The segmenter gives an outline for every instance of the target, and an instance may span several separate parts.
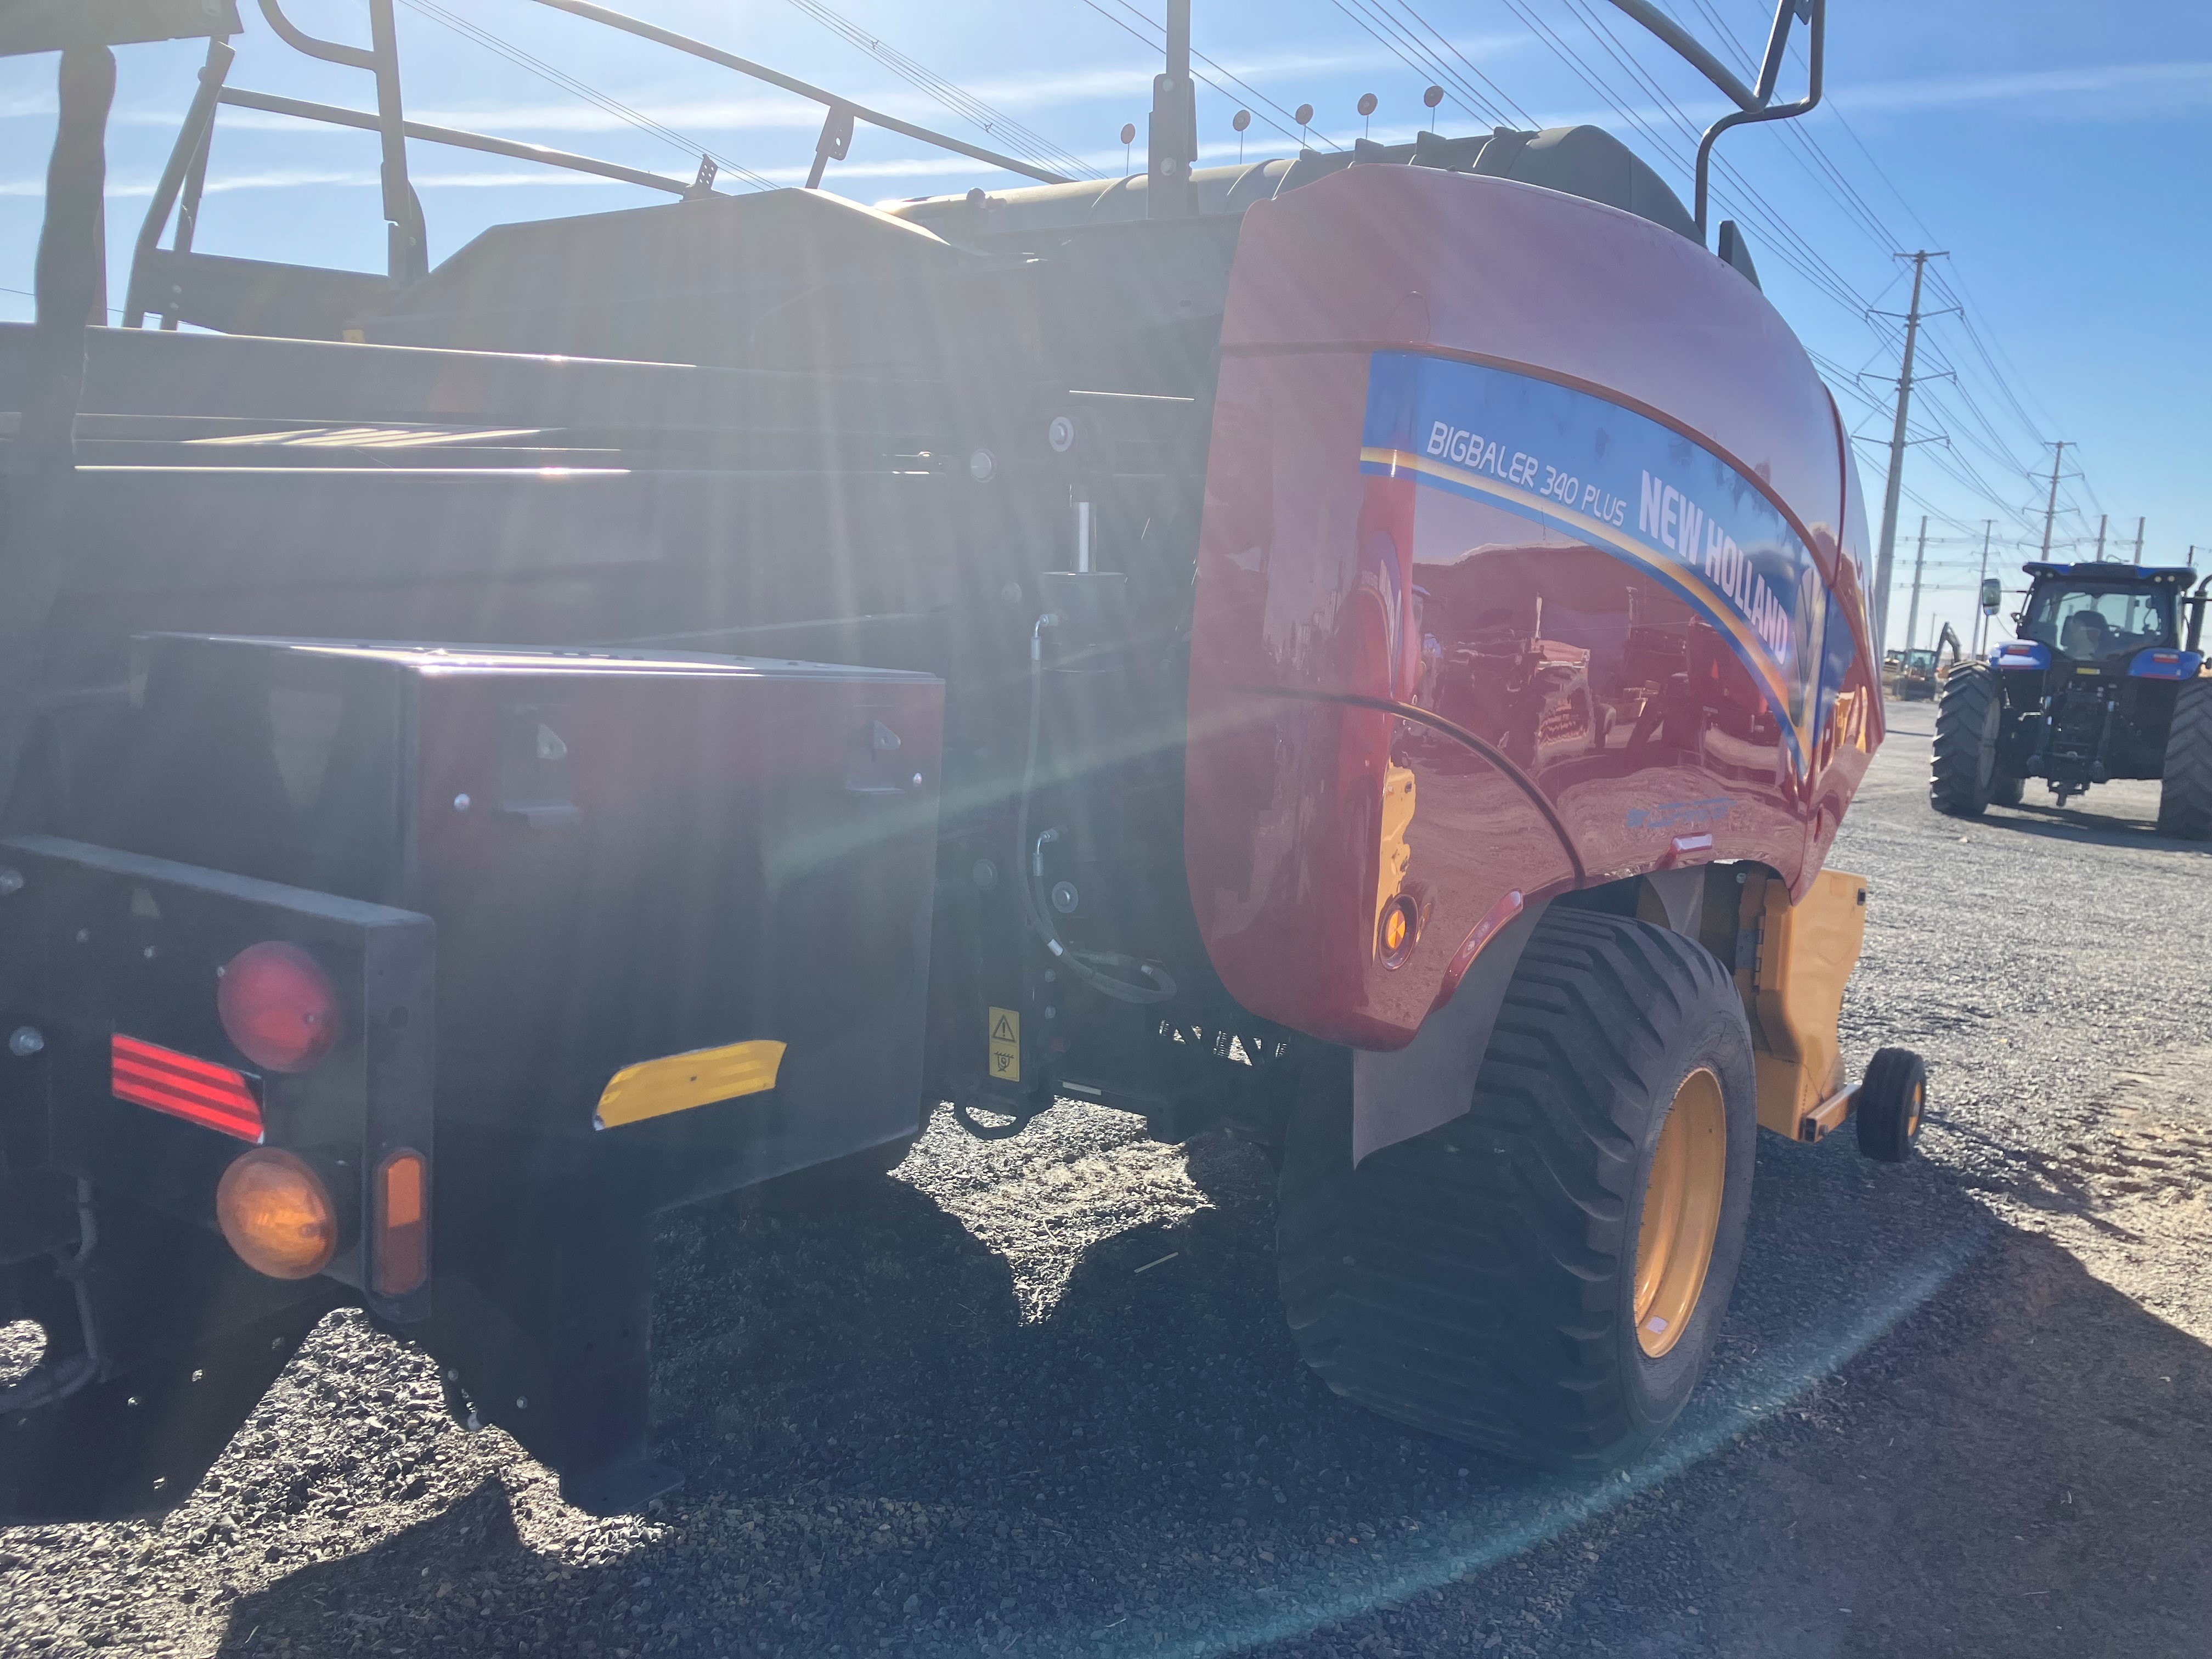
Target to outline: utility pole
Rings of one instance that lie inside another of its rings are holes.
[[[1929,258],[1944,255],[1923,250],[1912,254],[1914,274],[1902,358],[1875,572],[1874,600],[1875,648],[1878,658],[1885,648],[1888,607],[1911,396],[1925,264]]]
[[[1993,533],[1994,520],[1985,520],[1985,536],[1976,591],[1972,650],[1977,656],[1983,653],[1988,615],[1981,602],[1982,586],[1986,581],[1991,537]]]
[[[2047,562],[2050,556],[2056,507],[2056,495],[2060,477],[2060,467],[2063,448],[2068,447],[2068,441],[2055,441],[2053,466],[2047,500],[2045,522],[2042,542],[2042,559]]]
[[[2109,514],[2100,514],[2100,526],[2098,535],[2096,556],[2096,562],[2100,563],[2104,562],[2106,532]]]
[[[1908,616],[1908,626],[1905,648],[1908,652],[1912,648],[1917,631],[1917,618],[1920,599],[1927,533],[1928,519],[1924,514],[1921,520]]]
[[[2139,514],[2137,533],[2135,543],[2134,555],[2132,563],[2139,568],[2142,563],[2146,517]]]

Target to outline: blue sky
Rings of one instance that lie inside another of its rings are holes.
[[[2123,557],[2144,516],[2147,562],[2212,561],[2212,497],[2203,459],[2211,397],[2212,10],[2163,0],[2125,9],[2030,0],[2001,8],[1832,0],[1828,106],[1792,135],[1771,126],[1726,137],[1719,213],[1744,218],[1767,290],[1816,355],[1856,430],[1887,441],[1897,325],[1865,310],[1903,311],[1907,289],[1893,249],[1940,248],[1927,303],[1964,309],[1929,324],[1922,368],[1956,372],[1916,398],[1899,556],[1891,641],[1900,640],[1919,514],[1932,514],[1921,639],[1947,618],[1965,632],[1984,520],[1996,520],[1991,566],[2010,574],[2039,535],[2049,439],[2069,439],[2056,538],[2063,551],[2089,557],[2101,514]],[[1269,107],[1314,104],[1316,147],[1359,135],[1358,96],[1377,94],[1372,137],[1401,138],[1422,123],[1422,88],[1445,81],[1444,131],[1594,120],[1626,137],[1687,197],[1688,127],[1718,113],[1717,95],[1619,14],[1594,0],[1196,0],[1195,46],[1218,66],[1200,94],[1200,141],[1209,160],[1235,160],[1234,111],[1253,109],[1247,157],[1289,151]],[[1006,149],[1031,137],[1107,174],[1121,171],[1121,125],[1143,121],[1157,58],[1140,40],[1164,0],[974,0],[952,7],[876,0],[629,0],[634,12],[917,121]],[[410,115],[688,176],[703,147],[776,184],[802,180],[820,113],[795,98],[520,0],[401,0],[398,15]],[[372,137],[232,109],[220,119],[198,246],[210,252],[377,270],[384,259]],[[410,157],[437,259],[489,224],[660,199],[636,189],[418,143]],[[119,298],[131,240],[189,94],[201,49],[179,43],[125,48],[109,149],[112,288]],[[0,60],[0,318],[25,318],[52,107],[52,58]],[[865,127],[830,185],[865,200],[1012,181]],[[247,1],[232,85],[368,108],[367,76],[292,53]],[[1767,22],[1759,0],[1665,0],[1703,40],[1755,53]],[[853,35],[900,52],[992,107],[995,137],[902,78]],[[458,16],[683,137],[680,146],[498,54],[449,24]],[[362,0],[291,0],[295,21],[334,39],[366,40]],[[1885,453],[1861,447],[1866,495],[1878,513]]]

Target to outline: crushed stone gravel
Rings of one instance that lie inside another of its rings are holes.
[[[1927,808],[1928,707],[1903,706],[1831,860],[1873,878],[1868,948],[1845,1012],[1850,1060],[1899,1042],[1929,1057],[1933,1106],[1919,1160],[1895,1170],[1859,1159],[1846,1133],[1815,1148],[1762,1144],[1750,1250],[1711,1376],[1674,1436],[1640,1467],[1598,1482],[1534,1474],[1386,1425],[1334,1398],[1296,1363],[1273,1295],[1272,1176],[1257,1151],[1217,1136],[1164,1148],[1103,1109],[1063,1103],[1014,1140],[975,1143],[941,1115],[892,1180],[823,1208],[731,1199],[669,1218],[656,1314],[658,1437],[689,1484],[638,1517],[586,1517],[501,1433],[456,1425],[426,1361],[349,1314],[333,1316],[302,1350],[198,1492],[159,1522],[0,1529],[0,1652],[305,1655],[1352,1655],[2202,1654],[2212,1624],[2212,851],[2151,836],[2154,786],[2111,786],[2069,812],[2032,805],[1962,824]]]

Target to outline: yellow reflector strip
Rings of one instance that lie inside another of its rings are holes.
[[[672,1055],[627,1066],[615,1075],[604,1090],[594,1116],[594,1128],[605,1129],[775,1088],[786,1045],[781,1041],[760,1040]]]

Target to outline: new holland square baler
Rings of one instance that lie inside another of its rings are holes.
[[[0,14],[10,50],[64,48],[35,324],[0,330],[6,465],[0,549],[0,1323],[35,1361],[0,1390],[0,1516],[14,1521],[158,1511],[188,1492],[319,1318],[345,1304],[435,1358],[456,1409],[507,1430],[586,1506],[633,1506],[677,1479],[649,1459],[651,1233],[668,1208],[809,1170],[879,1175],[945,1100],[978,1133],[1009,1133],[1061,1098],[1127,1110],[1168,1141],[1227,1125],[1280,1163],[1280,1283],[1297,1346],[1335,1390],[1395,1418],[1513,1457],[1604,1466],[1662,1433],[1701,1373],[1743,1250],[1756,1128],[1813,1142],[1856,1114],[1864,1151],[1905,1157],[1925,1092],[1918,1060],[1891,1048],[1851,1085],[1836,1033],[1868,890],[1823,861],[1883,727],[1863,598],[1864,518],[1845,429],[1730,225],[1718,240],[1626,149],[1591,127],[1380,145],[1199,171],[1182,7],[1142,175],[862,206],[815,187],[737,195],[617,168],[670,204],[492,229],[429,269],[404,142],[504,145],[403,120],[389,0],[373,0],[368,48],[306,37],[268,0],[264,20],[301,50],[376,72],[374,113],[234,88],[221,33],[139,243],[122,329],[90,328],[110,42],[240,27],[225,3],[121,2]],[[384,136],[386,275],[243,260],[191,246],[210,125],[228,105],[365,125]],[[817,179],[866,126],[1007,161],[579,0],[556,3],[824,102]],[[1791,0],[1756,89],[1704,63],[1749,119],[1770,117]]]

